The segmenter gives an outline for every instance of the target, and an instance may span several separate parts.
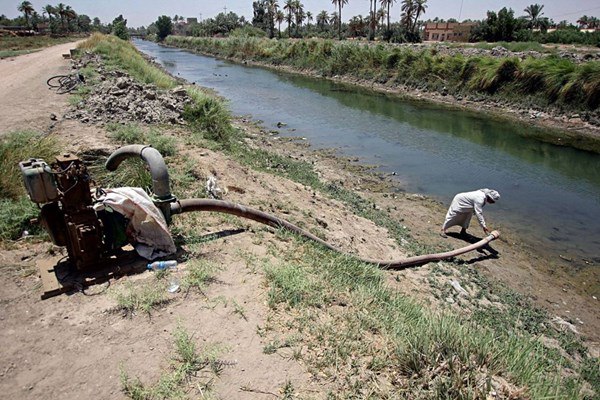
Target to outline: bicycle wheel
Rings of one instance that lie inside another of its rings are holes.
[[[69,78],[69,76],[67,75],[59,75],[51,77],[47,81],[47,85],[52,88],[57,88],[61,86],[65,80]]]
[[[62,94],[67,93],[71,91],[77,87],[80,81],[75,77],[70,76],[69,79],[62,81],[60,86],[57,90],[57,94]]]

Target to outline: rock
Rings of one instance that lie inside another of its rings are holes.
[[[130,82],[126,79],[122,77],[118,79],[117,80],[115,86],[119,88],[120,89],[124,89],[130,86]]]
[[[460,284],[457,280],[452,280],[448,282],[455,290],[459,295],[469,296],[469,294]]]
[[[181,87],[177,87],[171,91],[172,94],[179,97],[187,97],[187,92],[185,88]]]
[[[561,330],[567,329],[576,334],[580,334],[579,333],[577,329],[574,325],[569,322],[558,316],[555,316],[551,321],[555,324],[555,328],[559,331],[563,331]]]

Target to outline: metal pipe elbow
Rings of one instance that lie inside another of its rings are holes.
[[[169,176],[167,167],[161,154],[155,149],[150,146],[135,144],[125,146],[112,153],[107,160],[105,166],[110,171],[115,171],[118,167],[125,159],[138,156],[145,161],[149,168],[153,184],[154,203],[162,212],[168,225],[171,221],[171,203],[176,201],[175,197],[171,194]]]
[[[115,171],[118,167],[125,159],[138,156],[147,163],[152,178],[154,195],[160,200],[167,200],[172,199],[170,188],[169,176],[167,167],[161,154],[155,149],[146,145],[133,144],[122,147],[111,154],[106,162],[105,166],[110,171]]]

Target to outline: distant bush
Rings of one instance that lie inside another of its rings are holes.
[[[586,45],[600,47],[600,32],[582,32],[576,29],[559,29],[555,31],[547,33],[534,33],[532,39],[542,43],[574,44]]]

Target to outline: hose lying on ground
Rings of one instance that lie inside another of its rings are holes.
[[[328,243],[314,235],[289,222],[269,214],[238,204],[220,200],[202,199],[187,199],[171,203],[171,214],[177,214],[196,211],[218,212],[230,214],[249,219],[277,228],[283,228],[308,238],[332,250],[344,254],[348,253]],[[409,257],[396,260],[381,260],[364,258],[353,255],[349,255],[364,262],[378,265],[385,268],[392,269],[401,269],[430,262],[446,259],[472,251],[482,247],[500,236],[499,232],[493,231],[487,237],[473,244],[447,252]]]

